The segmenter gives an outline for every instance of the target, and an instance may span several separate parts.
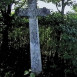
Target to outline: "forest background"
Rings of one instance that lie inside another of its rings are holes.
[[[40,43],[42,56],[42,60],[43,70],[41,74],[37,77],[73,77],[77,77],[77,4],[70,0],[44,0],[42,1],[51,2],[56,5],[58,12],[51,12],[51,14],[45,17],[39,17],[39,25]],[[19,17],[14,13],[16,12],[12,12],[12,8],[11,8],[14,3],[15,5],[15,11],[19,9],[20,8],[28,7],[27,4],[27,0],[10,0],[4,1],[6,0],[1,0],[0,5],[0,77],[28,77],[29,73],[30,66],[30,62],[29,37],[29,22],[28,17]],[[64,14],[65,9],[66,5],[70,6],[70,4],[75,12],[76,13],[69,12],[66,14]],[[61,6],[61,10],[58,9],[59,6]],[[25,74],[25,72],[28,72],[28,74]]]

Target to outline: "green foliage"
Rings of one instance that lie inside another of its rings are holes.
[[[27,70],[24,72],[24,75],[30,74],[28,73],[31,72]]]
[[[14,73],[10,73],[12,72],[10,71],[6,73],[5,72],[5,77],[14,77]]]
[[[62,20],[62,15],[59,13],[52,13],[52,14],[46,17],[39,17],[39,29],[40,39],[41,49],[42,55],[51,56],[53,55],[54,56],[56,51],[58,52],[58,56],[62,59],[64,59],[64,61],[66,68],[64,69],[66,74],[71,73],[75,73],[73,74],[77,75],[77,14],[71,13],[66,14],[64,17],[64,24]],[[17,49],[21,48],[25,48],[25,45],[28,44],[29,44],[29,21],[28,19],[23,17],[24,18],[18,17],[16,16],[12,13],[12,17],[14,15],[14,20],[12,20],[12,27],[10,27],[8,31],[10,33],[8,34],[9,40],[9,46],[14,48]],[[13,1],[11,0],[5,0],[5,3],[6,5],[2,6],[3,4],[3,2],[0,3],[0,7],[3,8],[3,7],[11,3]],[[53,64],[52,62],[51,68],[54,69],[58,70],[59,66],[54,62]],[[9,71],[5,73],[5,77],[11,77],[9,76],[13,77],[14,73],[12,73]],[[26,75],[30,73],[30,77],[35,77],[35,75],[26,70],[24,73],[24,75]],[[3,21],[4,20],[0,21],[1,26],[0,29],[1,33],[3,30],[4,28]],[[0,38],[0,44],[2,44],[2,33],[0,35],[1,40]],[[58,0],[53,0],[53,2],[60,1]],[[15,62],[18,62],[18,57],[16,59],[17,61]],[[22,7],[20,2],[19,6],[21,6]],[[23,3],[25,2],[22,2],[22,5],[24,5]],[[0,18],[2,17],[0,13]],[[10,54],[13,53],[12,51]],[[18,2],[15,3],[18,4]],[[46,67],[50,66],[49,65],[47,66]],[[58,39],[59,37],[59,41]],[[72,72],[71,70],[72,68]],[[22,57],[23,59],[23,56]]]
[[[24,73],[24,75],[28,75],[28,73],[30,77],[35,77],[35,74],[34,73],[30,73],[31,71],[29,68],[29,72],[27,69]]]
[[[77,52],[77,47],[76,49],[77,43],[77,15],[73,13],[68,13],[68,14],[64,16],[64,23],[62,23],[61,16],[61,15],[57,13],[54,13],[50,16],[45,17],[47,18],[43,18],[39,19],[40,23],[41,24],[44,25],[44,26],[41,27],[40,30],[40,36],[42,37],[40,37],[42,52],[46,52],[47,55],[47,51],[50,55],[49,51],[50,52],[54,53],[56,50],[56,45],[59,45],[58,54],[59,52],[60,57],[64,59],[66,61],[68,60],[68,62],[66,62],[66,67],[67,66],[69,67],[65,69],[66,71],[66,73],[72,73],[76,74],[76,68],[77,70],[76,64],[77,66],[77,59],[76,61],[77,55],[76,56]],[[60,41],[58,41],[55,39],[59,36],[60,36]],[[62,33],[60,34],[62,35],[57,35],[56,30],[57,32],[59,31]],[[73,69],[72,72],[70,68],[71,64],[72,66],[71,68]],[[44,22],[45,23],[43,24],[43,20]],[[55,68],[57,69],[56,66]],[[45,24],[47,24],[46,26]],[[43,35],[42,33],[43,31]],[[52,66],[54,66],[53,64]]]
[[[1,0],[0,3],[0,11],[3,7],[4,8],[8,5],[14,2],[14,0]]]
[[[73,5],[73,10],[77,12],[77,3],[76,3],[74,4]]]
[[[36,74],[32,73],[31,72],[30,77],[35,77],[35,75]]]

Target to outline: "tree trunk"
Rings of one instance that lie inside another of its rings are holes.
[[[3,18],[3,22],[6,26],[3,30],[2,35],[3,33],[2,46],[2,52],[4,49],[4,51],[8,50],[8,30],[11,25],[11,20],[12,20],[10,15],[11,13],[11,5],[12,4],[8,5],[7,9],[5,8],[4,12],[2,9],[1,11]],[[9,19],[9,23],[8,21]]]
[[[62,0],[62,8],[61,13],[63,22],[61,23],[64,23],[64,14],[65,6],[66,6],[64,2],[66,0]]]

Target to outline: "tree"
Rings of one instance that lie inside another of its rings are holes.
[[[0,17],[1,26],[0,24],[1,29],[2,29],[0,33],[2,34],[2,41],[0,42],[2,42],[1,46],[0,57],[0,64],[3,64],[1,65],[1,69],[7,70],[6,69],[7,67],[11,67],[10,66],[8,62],[8,60],[10,60],[10,64],[14,66],[14,65],[16,61],[17,60],[15,60],[17,56],[14,57],[13,54],[16,55],[16,54],[13,53],[15,52],[11,52],[15,50],[13,49],[14,50],[11,49],[10,51],[8,43],[9,41],[8,35],[9,37],[9,32],[13,31],[12,30],[12,27],[17,25],[16,19],[17,17],[14,12],[14,14],[10,13],[12,12],[12,8],[11,8],[13,4],[14,3],[20,5],[17,7],[16,8],[22,7],[25,3],[25,0],[21,1],[23,2],[18,2],[22,0],[16,1],[18,0],[14,1],[16,0],[1,0],[0,7],[2,7],[0,9],[0,13],[1,19]],[[2,77],[4,77],[6,72],[3,72],[2,70],[3,75],[2,73]],[[17,73],[16,73],[16,75],[20,75]],[[17,72],[19,71],[17,68]],[[18,55],[19,51],[18,53],[16,52]],[[12,60],[13,62],[14,63],[11,62]],[[18,64],[21,65],[21,64],[22,63]],[[10,57],[13,56],[12,58]],[[1,70],[0,72],[1,74]],[[19,22],[19,19],[18,20]]]
[[[14,8],[17,8],[15,10],[25,5],[26,1],[26,0],[21,1],[21,0],[16,1],[18,0],[9,0],[5,1],[5,0],[4,1],[2,0],[0,4],[0,8],[1,6],[0,11],[0,12],[2,16],[2,22],[4,23],[5,27],[4,26],[2,32],[3,38],[2,49],[5,49],[4,51],[8,49],[8,30],[10,30],[12,26],[13,26],[12,21],[16,21],[15,20],[14,16],[15,14],[12,15],[11,10],[12,12],[12,5],[14,4],[18,6]],[[8,21],[9,19],[9,23]],[[4,48],[4,47],[5,47],[6,48]]]
[[[72,4],[73,3],[72,0],[41,0],[47,2],[51,2],[55,4],[58,11],[63,15],[64,15],[64,11],[67,4],[68,6]],[[57,8],[60,7],[61,7],[61,11]]]
[[[48,54],[50,50],[52,52],[52,56],[54,53],[55,57],[55,61],[53,62],[55,62],[53,65],[50,65],[51,67],[54,66],[55,63],[55,65],[56,67],[51,68],[51,69],[55,68],[55,70],[61,69],[61,73],[60,71],[61,74],[63,70],[65,75],[69,75],[69,76],[70,77],[70,75],[77,75],[76,74],[76,69],[77,71],[76,62],[76,56],[77,58],[76,52],[77,54],[76,50],[77,51],[76,47],[77,43],[77,25],[76,27],[77,23],[77,14],[71,13],[66,14],[65,17],[65,22],[62,24],[61,14],[59,13],[55,13],[51,14],[52,15],[45,17],[47,18],[41,18],[40,22],[42,26],[43,24],[44,26],[41,27],[41,30],[42,30],[40,34],[41,36],[41,42],[42,40],[41,44],[42,42],[41,47],[41,49],[44,49],[41,51],[47,51],[46,53],[48,56],[47,52]],[[59,37],[58,32],[61,31],[61,36]],[[59,63],[61,63],[59,62],[64,63],[60,65]],[[66,77],[62,75],[63,76],[58,76],[61,77]],[[58,53],[55,53],[56,50]],[[51,57],[50,61],[52,59]],[[57,65],[58,63],[59,65],[59,66]],[[61,62],[60,60],[61,57]],[[59,40],[57,39],[59,38]],[[42,28],[43,27],[43,30]],[[63,59],[65,60],[62,60]]]
[[[73,9],[76,13],[77,11],[77,3],[74,3],[73,5]]]

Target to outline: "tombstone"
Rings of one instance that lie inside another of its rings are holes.
[[[16,13],[18,16],[22,16],[23,17],[28,16],[29,18],[29,25],[30,39],[30,47],[31,61],[31,68],[32,72],[36,74],[40,74],[42,71],[42,66],[41,57],[40,48],[39,35],[38,23],[38,19],[37,16],[45,16],[49,14],[50,14],[50,10],[49,10],[45,8],[39,8],[41,9],[37,8],[37,0],[28,0],[28,8],[23,8],[19,9]]]

